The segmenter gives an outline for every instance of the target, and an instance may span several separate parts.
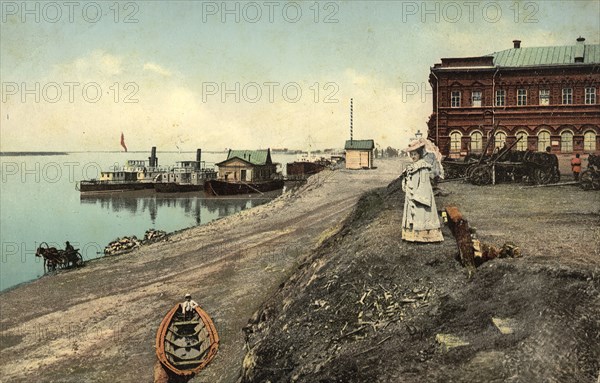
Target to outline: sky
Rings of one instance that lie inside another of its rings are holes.
[[[122,132],[129,150],[196,150],[280,148],[308,149],[342,148],[345,140],[350,138],[350,98],[353,102],[353,139],[374,139],[379,147],[403,148],[416,131],[426,132],[426,123],[432,111],[432,97],[428,79],[430,68],[444,57],[478,56],[512,48],[512,39],[522,40],[522,47],[572,45],[579,36],[585,37],[587,44],[600,44],[600,1],[457,1],[140,1],[44,2],[0,1],[0,78],[2,94],[0,117],[0,151],[56,151],[119,150]]]

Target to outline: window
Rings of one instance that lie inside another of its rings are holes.
[[[452,91],[451,94],[451,107],[456,108],[456,107],[460,107],[461,101],[461,95],[460,91]]]
[[[522,106],[528,105],[527,104],[527,93],[526,89],[518,89],[517,92],[517,105]]]
[[[472,94],[472,106],[475,107],[481,107],[482,101],[482,92],[480,91],[473,91]]]
[[[594,152],[596,149],[596,136],[595,132],[592,131],[588,131],[584,133],[584,151],[589,152]]]
[[[547,131],[540,131],[538,134],[538,148],[537,150],[541,152],[545,151],[547,147],[551,145],[550,138],[550,133]]]
[[[563,88],[562,91],[562,104],[565,105],[572,104],[572,88]]]
[[[539,105],[549,105],[550,96],[550,92],[549,89],[540,89],[539,94]]]
[[[501,148],[503,147],[505,142],[506,142],[506,134],[503,132],[496,132],[494,140],[495,140],[494,147],[497,148]]]
[[[585,88],[585,104],[589,105],[594,104],[596,104],[596,88],[592,87],[587,87],[589,88]]]
[[[528,149],[528,133],[524,131],[521,131],[516,134],[516,139],[517,137],[518,141],[516,145],[516,150],[521,151],[529,150]]]
[[[474,153],[480,153],[482,150],[482,133],[476,131],[471,134],[470,152]]]
[[[496,90],[496,96],[495,105],[498,106],[505,106],[505,90]]]
[[[460,153],[461,147],[461,142],[462,134],[459,132],[454,131],[450,135],[450,152],[455,153]]]
[[[564,131],[561,135],[561,152],[564,153],[569,153],[573,151],[573,133],[569,131]]]

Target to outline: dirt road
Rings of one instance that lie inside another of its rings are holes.
[[[236,382],[244,352],[244,338],[241,329],[260,306],[294,270],[299,260],[336,229],[365,191],[387,185],[400,173],[401,159],[376,161],[377,169],[366,171],[327,171],[313,177],[296,191],[286,193],[270,203],[172,236],[169,241],[155,244],[125,255],[92,262],[82,269],[62,272],[0,294],[1,359],[0,382],[137,382],[151,382],[154,360],[154,336],[162,317],[187,291],[212,316],[221,337],[221,346],[215,359],[193,382]]]

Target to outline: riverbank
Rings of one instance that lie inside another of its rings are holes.
[[[443,228],[445,242],[432,244],[411,244],[400,240],[403,195],[396,181],[388,188],[371,191],[362,198],[342,228],[304,261],[286,283],[253,316],[246,327],[248,350],[244,360],[243,383],[284,382],[407,383],[470,382],[527,383],[566,382],[596,383],[600,377],[600,193],[573,186],[536,188],[512,184],[480,187],[461,183],[442,183],[447,195],[436,199],[438,207],[457,206],[484,243],[498,247],[508,242],[520,248],[523,257],[496,259],[484,263],[471,275],[457,261],[457,245],[448,228]]]
[[[297,264],[328,235],[334,234],[364,192],[386,185],[400,173],[401,159],[377,160],[378,168],[370,171],[326,171],[314,176],[296,191],[283,195],[270,203],[176,234],[167,242],[158,243],[122,256],[91,263],[82,269],[68,271],[44,278],[0,294],[1,357],[0,382],[152,382],[152,365],[155,361],[154,338],[158,324],[169,309],[188,291],[213,319],[222,340],[219,352],[211,364],[196,378],[196,382],[236,382],[240,372],[240,363],[244,355],[244,337],[241,329],[248,319],[292,272]]]

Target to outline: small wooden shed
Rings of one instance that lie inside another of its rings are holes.
[[[373,168],[373,153],[375,145],[372,139],[366,140],[347,140],[345,144],[346,158],[346,169],[369,169]]]

